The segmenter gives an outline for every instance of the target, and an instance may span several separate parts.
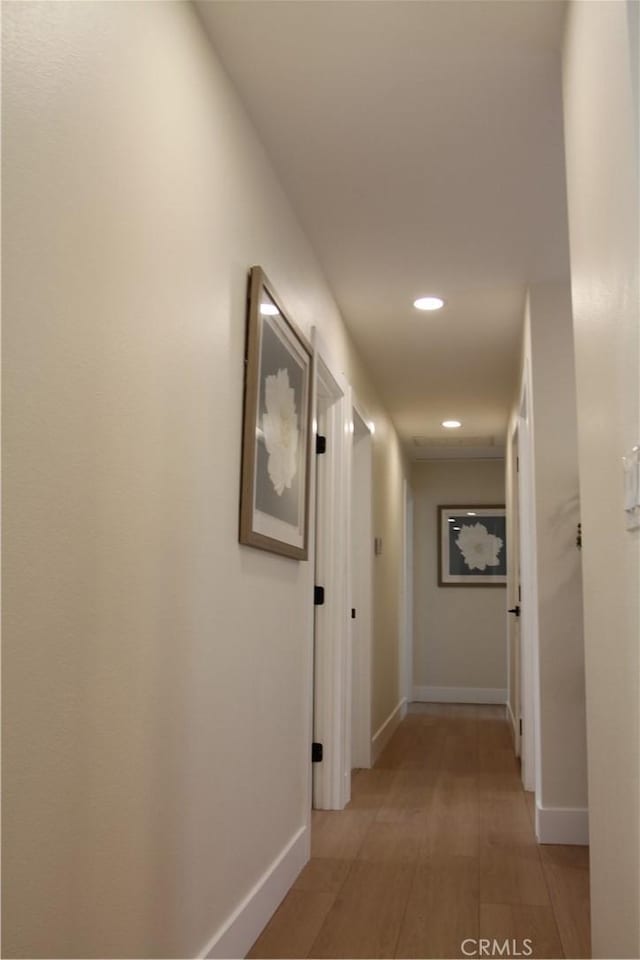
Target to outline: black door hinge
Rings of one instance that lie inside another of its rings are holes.
[[[522,718],[520,718],[519,721],[519,735],[522,736],[523,728]]]
[[[322,762],[323,760],[323,744],[318,742],[312,742],[312,753],[311,755],[313,763]]]
[[[516,457],[516,469],[518,473],[519,471],[519,457]]]
[[[325,587],[315,585],[314,588],[314,605],[324,605],[325,599]]]
[[[356,619],[356,610],[357,609],[353,608],[351,610],[351,619]]]
[[[320,455],[326,453],[326,437],[318,434],[316,436],[316,454]]]

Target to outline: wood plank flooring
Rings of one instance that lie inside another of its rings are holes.
[[[464,939],[516,940],[521,952],[526,938],[532,941],[533,958],[585,958],[590,956],[588,847],[538,846],[535,840],[531,796],[523,792],[503,708],[490,706],[414,704],[373,769],[354,772],[351,803],[344,812],[314,811],[312,815],[312,858],[251,950],[250,958],[460,958]]]

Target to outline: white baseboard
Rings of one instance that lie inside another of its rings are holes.
[[[374,765],[395,731],[406,715],[407,711],[407,698],[401,700],[385,721],[373,736],[371,746],[371,759],[372,765]]]
[[[556,844],[589,845],[588,808],[553,808],[536,805],[536,834],[539,844]]]
[[[453,703],[488,704],[505,704],[507,700],[507,690],[500,688],[440,687],[418,686],[413,688],[413,701],[420,702]]]
[[[303,825],[269,867],[232,914],[218,930],[199,954],[198,958],[236,960],[245,956],[285,896],[309,857],[309,828]]]

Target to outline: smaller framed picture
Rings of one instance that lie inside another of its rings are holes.
[[[260,267],[253,267],[250,271],[245,366],[244,410],[239,539],[241,543],[299,560],[308,558],[308,518],[312,369],[313,349],[285,312],[282,303]]]
[[[506,518],[504,505],[496,506],[446,506],[438,506],[439,586],[505,586],[507,577],[506,554]]]

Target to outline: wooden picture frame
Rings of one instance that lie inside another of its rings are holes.
[[[253,266],[249,275],[245,369],[239,539],[241,543],[298,560],[308,559],[308,531],[313,348],[286,313],[282,303],[261,267]]]
[[[438,585],[442,587],[497,587],[506,586],[507,578],[506,535],[506,513],[504,505],[443,505],[438,507]]]

